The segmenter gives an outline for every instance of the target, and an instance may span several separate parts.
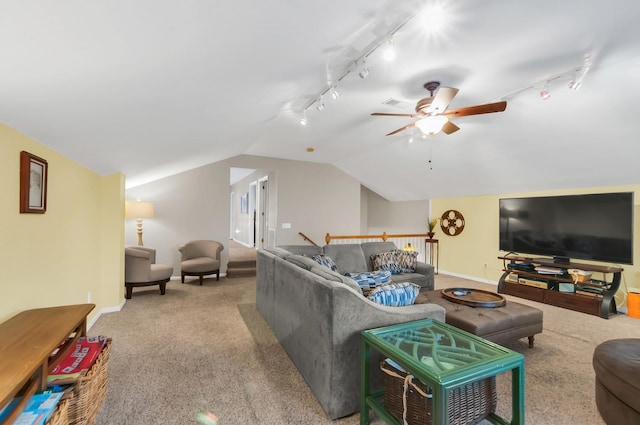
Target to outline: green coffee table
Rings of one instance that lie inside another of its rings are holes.
[[[512,374],[512,422],[507,421],[494,413],[490,414],[487,420],[494,424],[507,425],[521,425],[525,424],[524,405],[524,359],[523,355],[431,318],[363,331],[361,341],[361,406],[360,421],[361,425],[369,425],[369,409],[373,409],[387,424],[401,424],[384,407],[382,400],[383,392],[371,393],[369,384],[370,370],[370,353],[371,347],[399,364],[409,373],[432,389],[432,424],[445,425],[447,420],[446,414],[449,401],[446,396],[449,390],[511,370]]]

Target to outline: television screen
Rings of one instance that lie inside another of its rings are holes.
[[[499,199],[499,208],[500,250],[517,253],[556,257],[568,257],[578,259],[627,264],[633,264],[633,192],[596,194]]]

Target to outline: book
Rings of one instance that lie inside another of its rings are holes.
[[[535,287],[543,289],[549,289],[549,283],[545,281],[534,280],[534,279],[519,278],[518,283],[523,285]]]
[[[90,369],[105,346],[107,339],[105,336],[93,336],[91,337],[82,337],[78,339],[73,350],[69,352],[51,372],[47,378],[48,384],[52,384],[58,381],[66,381],[80,377],[84,372]]]
[[[60,392],[44,392],[34,394],[27,403],[22,413],[17,418],[14,424],[19,425],[41,425],[46,423],[53,413],[59,401],[64,393]],[[10,414],[22,398],[17,397],[0,411],[0,423]]]

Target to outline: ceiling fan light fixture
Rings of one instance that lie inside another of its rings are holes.
[[[444,116],[440,115],[434,116],[429,116],[420,120],[415,123],[415,126],[419,128],[422,132],[424,134],[432,136],[440,132],[447,121],[448,123],[448,118]]]

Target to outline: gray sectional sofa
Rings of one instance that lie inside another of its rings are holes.
[[[329,418],[334,419],[349,415],[359,411],[360,380],[360,334],[362,330],[427,318],[445,321],[445,309],[435,304],[424,304],[399,307],[390,307],[377,304],[366,299],[356,281],[346,277],[343,273],[372,271],[371,255],[396,249],[394,242],[370,242],[372,243],[331,245],[320,247],[308,245],[290,245],[259,250],[257,254],[256,306],[313,392]],[[419,262],[415,273],[405,273],[391,276],[393,281],[411,281],[421,286],[422,290],[432,290],[434,285],[433,266]],[[322,252],[336,263],[337,273],[315,262],[311,257]],[[382,379],[379,370],[380,355],[372,356],[372,371],[378,371],[371,384],[381,388]]]

